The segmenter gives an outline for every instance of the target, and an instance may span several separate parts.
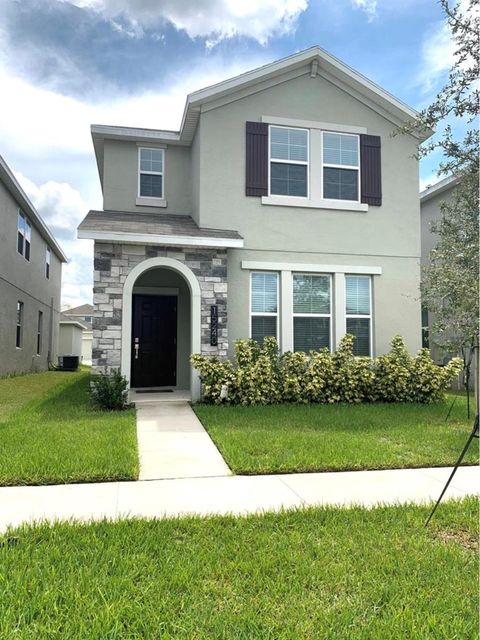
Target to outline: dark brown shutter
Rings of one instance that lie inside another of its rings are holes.
[[[246,122],[246,196],[268,196],[268,123],[252,122]]]
[[[360,137],[360,157],[361,179],[361,202],[374,206],[381,206],[382,202],[381,163],[381,141],[379,136],[362,134]]]

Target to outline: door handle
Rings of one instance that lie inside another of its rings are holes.
[[[135,353],[135,359],[137,360],[139,356],[139,344],[137,341],[134,345]]]

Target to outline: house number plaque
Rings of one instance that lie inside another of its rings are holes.
[[[210,310],[210,346],[218,346],[218,305],[211,305]]]

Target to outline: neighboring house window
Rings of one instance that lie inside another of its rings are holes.
[[[84,316],[84,321],[86,322],[90,322],[88,323],[92,322],[92,316]]]
[[[270,194],[277,195],[304,197],[308,197],[309,131],[306,129],[270,126]]]
[[[323,132],[323,197],[327,199],[359,201],[359,135]]]
[[[427,307],[422,306],[421,310],[422,332],[422,348],[430,348],[429,331],[429,315]]]
[[[37,355],[40,355],[42,350],[42,340],[43,318],[43,312],[39,310],[38,314],[37,329],[37,352],[36,350]]]
[[[262,344],[264,337],[270,336],[277,337],[278,313],[278,274],[273,272],[251,272],[251,338]]]
[[[163,198],[164,186],[163,182],[164,176],[164,149],[143,148],[139,148],[139,197]]]
[[[51,251],[49,247],[47,247],[46,250],[45,275],[48,280],[50,276],[51,252]]]
[[[23,342],[23,321],[24,305],[22,301],[17,301],[16,314],[16,347],[21,349]]]
[[[371,280],[370,276],[360,276],[346,275],[346,332],[355,336],[354,349],[355,356],[371,356]]]
[[[23,212],[19,210],[18,214],[17,229],[17,249],[20,254],[25,257],[26,260],[30,261],[31,235],[31,226],[29,222]]]
[[[331,319],[331,279],[329,275],[321,275],[299,274],[295,273],[293,279],[294,351],[303,351],[318,350],[326,347],[330,349]]]

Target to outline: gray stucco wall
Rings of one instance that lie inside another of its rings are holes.
[[[374,353],[379,354],[387,350],[393,334],[403,334],[410,350],[415,351],[421,346],[420,275],[420,210],[418,192],[418,163],[414,158],[418,142],[411,136],[391,136],[396,126],[370,107],[321,77],[310,78],[310,68],[305,67],[305,74],[228,103],[209,104],[203,109],[191,150],[167,146],[165,184],[168,207],[157,212],[188,213],[203,227],[238,230],[245,239],[244,250],[228,250],[229,317],[228,322],[230,341],[249,336],[249,274],[240,267],[242,259],[273,262],[286,261],[294,263],[345,264],[382,267],[383,274],[373,278],[374,302]],[[266,205],[258,198],[245,196],[245,121],[259,121],[265,115],[365,128],[369,134],[382,136],[382,180],[383,202],[381,207],[370,206],[368,212]],[[132,211],[145,210],[135,205],[137,182],[137,144],[105,141],[105,208]]]
[[[442,215],[441,208],[441,202],[450,202],[452,198],[454,187],[451,188],[439,194],[435,194],[425,201],[421,202],[421,247],[422,265],[428,262],[430,252],[434,247],[438,238],[431,230],[431,222],[440,220]]]
[[[454,185],[450,189],[446,190],[441,193],[433,195],[425,201],[421,202],[421,261],[422,265],[428,264],[430,252],[435,246],[439,237],[431,231],[431,225],[433,221],[441,220],[442,212],[440,207],[442,202],[448,202],[452,200]],[[434,322],[434,314],[428,311],[429,340],[429,344],[434,360],[438,362],[443,362],[449,359],[444,350],[435,344],[435,338],[432,332],[431,328]]]
[[[190,214],[192,209],[191,199],[190,156],[190,148],[181,146],[169,145],[165,150],[164,185],[164,196],[167,202],[167,207],[136,206],[136,200],[138,193],[138,147],[154,147],[158,145],[112,140],[104,140],[104,176],[103,189],[105,210],[158,212],[172,214]]]
[[[249,274],[240,268],[241,260],[381,266],[384,274],[374,277],[374,350],[377,355],[387,350],[392,336],[398,333],[404,336],[410,350],[415,351],[421,346],[419,286],[420,280],[420,213],[418,191],[418,162],[413,158],[417,142],[410,136],[390,137],[395,125],[321,77],[313,79],[307,75],[286,82],[266,90],[204,112],[201,117],[199,165],[200,169],[199,212],[201,226],[238,230],[245,239],[245,250],[229,250],[229,325],[230,346],[236,338],[249,336]],[[260,198],[245,197],[245,121],[259,121],[263,115],[365,127],[369,134],[382,136],[382,180],[383,202],[381,207],[370,206],[368,212],[364,212],[263,205]]]
[[[36,228],[32,226],[31,256],[29,262],[17,252],[17,227],[18,205],[8,190],[0,182],[0,356],[0,376],[15,373],[47,369],[48,363],[48,353],[50,338],[50,331],[52,331],[52,360],[56,362],[58,339],[58,324],[60,308],[61,262],[52,250],[51,259],[50,279],[45,278],[45,258],[47,244]],[[23,347],[18,350],[15,345],[16,317],[16,305],[18,300],[24,303]],[[37,357],[36,350],[38,311],[43,311],[42,353]]]

